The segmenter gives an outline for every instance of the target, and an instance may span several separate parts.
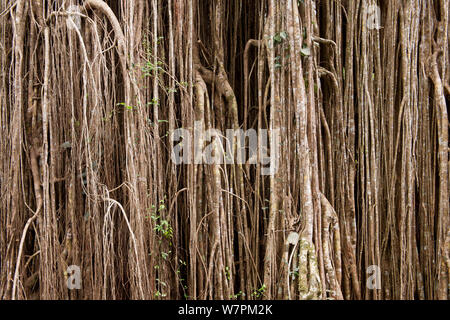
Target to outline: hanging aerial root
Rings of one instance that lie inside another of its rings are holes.
[[[323,226],[322,241],[322,245],[324,249],[324,262],[328,278],[331,288],[330,292],[333,299],[343,299],[343,297],[340,285],[341,281],[341,259],[340,236],[339,224],[337,215],[334,209],[324,195],[321,192],[320,197],[323,218],[322,220]],[[334,239],[333,253],[331,252],[330,243],[330,227],[333,229],[331,231]],[[333,254],[334,260],[332,257]]]

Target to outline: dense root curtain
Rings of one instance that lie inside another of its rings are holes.
[[[450,92],[448,2],[443,0],[339,1],[142,0],[136,1],[90,0],[0,0],[0,157],[0,299],[449,299],[450,254],[448,108]],[[171,161],[174,149],[189,146],[209,151],[212,157],[233,157],[233,151],[244,150],[247,157],[242,163],[207,163],[196,154],[183,154],[184,164]],[[250,160],[250,137],[225,139],[227,129],[268,133],[266,146],[262,135],[256,135],[260,151]],[[172,139],[179,128],[195,136],[203,131],[220,133],[195,140],[182,135]],[[74,270],[81,270],[81,287],[70,290]],[[275,167],[267,167],[266,157],[275,159]]]

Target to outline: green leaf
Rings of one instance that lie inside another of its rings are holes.
[[[274,42],[276,43],[280,43],[282,40],[281,36],[278,34],[277,33],[274,37]]]
[[[305,46],[300,50],[302,55],[303,56],[310,56],[311,54],[310,48],[306,46]]]

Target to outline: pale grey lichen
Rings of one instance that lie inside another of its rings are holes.
[[[317,259],[316,257],[314,244],[303,238],[299,241],[299,281],[298,279],[299,298],[302,300],[314,300],[321,299],[322,294],[321,291],[321,284]]]

